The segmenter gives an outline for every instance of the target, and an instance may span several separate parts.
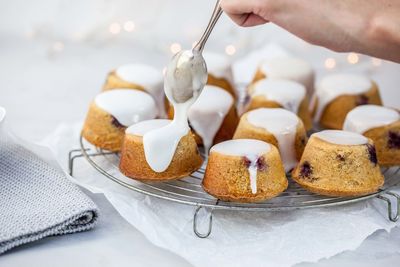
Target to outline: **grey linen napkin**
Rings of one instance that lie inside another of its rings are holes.
[[[98,216],[98,209],[92,200],[80,191],[78,187],[66,178],[64,173],[50,165],[32,152],[12,141],[9,137],[2,135],[0,139],[0,254],[14,247],[49,236],[67,234],[92,229],[96,223]]]

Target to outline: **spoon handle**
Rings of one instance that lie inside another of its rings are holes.
[[[207,41],[213,29],[216,24],[222,13],[223,12],[221,7],[220,6],[220,0],[218,0],[216,3],[214,10],[207,26],[207,27],[202,36],[198,42],[193,49],[193,50],[198,51],[201,53],[203,51],[205,44]]]

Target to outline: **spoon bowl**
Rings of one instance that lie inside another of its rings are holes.
[[[201,53],[196,50],[191,51],[189,50],[185,50],[177,53],[170,62],[167,68],[165,78],[165,89],[167,97],[171,102],[180,103],[185,103],[191,99],[196,100],[207,82],[207,78],[208,76],[206,63]]]

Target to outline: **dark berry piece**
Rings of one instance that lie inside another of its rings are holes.
[[[268,167],[264,159],[265,158],[261,156],[261,157],[258,158],[256,162],[257,169],[260,171],[265,171],[267,168]]]
[[[251,160],[244,156],[243,158],[243,162],[246,167],[249,168],[251,164]]]
[[[374,145],[370,144],[366,144],[367,149],[369,157],[369,160],[375,165],[377,165],[378,161],[377,158],[376,149]]]
[[[400,133],[398,133],[393,131],[389,131],[388,136],[388,148],[393,149],[400,149]]]
[[[251,98],[249,94],[246,94],[243,100],[243,104],[245,104],[249,103]]]
[[[306,137],[304,136],[302,136],[300,140],[301,144],[301,145],[305,146],[306,144]]]
[[[356,101],[356,105],[358,106],[361,105],[365,105],[369,103],[369,99],[368,97],[364,95],[360,95],[357,99]]]
[[[345,160],[345,156],[341,154],[337,154],[337,157],[336,158],[340,161],[344,162]]]
[[[112,116],[112,122],[111,120],[112,125],[113,125],[117,128],[127,128],[119,122],[116,118]]]
[[[311,166],[309,162],[305,161],[301,166],[300,173],[300,177],[305,178],[310,178],[312,174],[313,171]]]

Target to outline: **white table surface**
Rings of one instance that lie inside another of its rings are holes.
[[[42,40],[31,41],[10,35],[2,35],[0,39],[0,105],[7,108],[10,127],[20,136],[31,141],[39,140],[54,130],[60,122],[76,122],[85,116],[89,101],[99,90],[108,71],[118,64],[134,61],[152,62],[160,67],[168,57],[164,55],[136,53],[133,44],[122,44],[117,42],[111,46],[106,47],[86,45],[66,44],[63,53],[48,53],[52,43]],[[100,266],[191,266],[183,258],[153,245],[139,232],[122,218],[102,195],[87,193],[101,209],[102,214],[99,225],[92,231],[65,236],[51,237],[13,250],[0,257],[0,267],[12,266]],[[345,252],[331,258],[322,260],[318,263],[304,263],[297,266],[397,266],[400,261],[400,229],[395,229],[391,233],[379,232],[373,234],[355,251]],[[399,102],[400,88],[397,92],[390,88],[383,88],[384,96],[392,105]],[[387,72],[392,78],[389,84],[400,84],[399,69],[388,68]],[[121,247],[121,243],[131,245]],[[381,77],[383,83],[388,82]]]

